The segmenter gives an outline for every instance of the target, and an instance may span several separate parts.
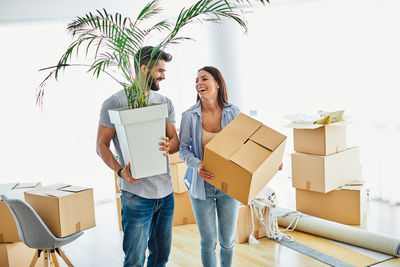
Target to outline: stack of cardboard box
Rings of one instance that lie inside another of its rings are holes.
[[[184,177],[186,169],[186,165],[180,160],[178,153],[170,154],[170,167],[172,179],[174,190],[175,203],[173,225],[175,226],[179,225],[192,224],[196,224],[190,200],[189,192],[184,182]]]
[[[310,124],[310,128],[304,127],[298,128],[294,127],[293,135],[294,137],[294,148],[296,152],[292,154],[292,184],[296,189],[296,209],[300,212],[340,223],[360,225],[365,214],[365,190],[362,183],[358,182],[360,178],[359,148],[355,147],[347,148],[346,137],[346,124],[318,126],[314,124]]]
[[[118,223],[120,231],[123,231],[121,217],[121,193],[120,189],[118,185],[118,177],[117,173],[114,173],[115,185],[116,201],[117,207]]]
[[[23,243],[19,239],[17,227],[15,223],[14,218],[6,204],[0,199],[0,267],[10,267],[29,266],[30,263],[34,255],[36,250],[28,247]],[[11,198],[15,198],[24,199],[24,191],[33,189],[40,186],[40,183],[9,183],[5,184],[0,184],[0,195],[4,194]],[[38,260],[37,267],[40,264]]]
[[[180,159],[178,153],[170,154],[170,168],[174,190],[175,203],[173,225],[175,226],[177,225],[194,224],[195,220],[191,205],[189,194],[188,190],[184,182],[184,176],[186,169],[186,165]],[[121,215],[121,200],[120,195],[121,193],[117,183],[118,177],[116,173],[114,173],[115,178],[116,192],[116,198],[118,211],[119,227],[122,232]]]

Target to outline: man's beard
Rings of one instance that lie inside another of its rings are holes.
[[[148,85],[150,89],[150,90],[155,91],[159,91],[160,89],[160,87],[155,83],[157,82],[155,82],[153,77],[150,77],[150,79],[148,79]]]

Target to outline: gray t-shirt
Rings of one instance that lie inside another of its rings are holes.
[[[120,178],[119,177],[118,182],[120,189],[137,195],[144,198],[153,199],[163,198],[173,192],[173,187],[170,173],[169,162],[167,162],[167,173],[147,177],[139,179],[133,185]],[[108,110],[128,107],[127,101],[124,90],[121,90],[104,101],[100,113],[100,118],[99,123],[104,126],[110,128],[115,129],[114,124],[110,120]],[[175,111],[170,99],[153,91],[150,91],[148,102],[148,104],[156,104],[167,103],[168,111],[168,116],[166,119],[166,123],[170,122],[175,123]],[[122,155],[121,149],[117,135],[116,133],[113,138],[113,142],[117,153],[119,162],[123,168],[125,165]]]

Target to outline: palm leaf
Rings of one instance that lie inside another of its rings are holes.
[[[146,77],[139,72],[135,78],[132,72],[134,60],[139,63],[138,59],[143,55],[137,55],[152,32],[157,31],[162,33],[167,31],[165,38],[150,52],[150,58],[156,65],[160,58],[155,58],[156,53],[171,44],[178,44],[193,38],[178,36],[179,31],[185,26],[200,21],[218,23],[222,22],[222,18],[227,18],[236,22],[247,31],[247,22],[240,8],[226,0],[200,0],[188,7],[181,10],[174,24],[170,23],[166,20],[162,20],[145,29],[138,28],[141,23],[159,14],[162,10],[159,5],[159,0],[151,0],[139,13],[135,21],[118,13],[110,14],[104,9],[78,17],[67,25],[67,30],[72,36],[73,40],[58,62],[56,66],[50,67],[51,72],[38,87],[37,94],[37,102],[41,107],[43,100],[45,84],[53,75],[57,81],[59,71],[71,66],[87,66],[92,73],[97,77],[102,73],[106,73],[119,83],[124,88],[130,108],[147,104],[141,83],[146,84],[150,75]],[[89,51],[94,48],[94,59],[91,65],[71,64],[73,53],[78,55],[81,47],[85,47],[85,56],[89,57]],[[122,76],[122,80],[117,78],[107,71],[108,68],[116,68]],[[237,3],[245,3],[258,2],[265,4],[270,0],[236,0]]]

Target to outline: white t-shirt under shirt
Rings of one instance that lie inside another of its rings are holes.
[[[163,198],[173,192],[173,186],[172,184],[169,166],[169,158],[167,161],[167,173],[147,177],[139,179],[133,185],[120,178],[119,177],[118,182],[120,189],[137,195],[144,198],[155,199]],[[119,91],[105,100],[101,108],[99,124],[109,128],[115,129],[114,124],[110,120],[108,110],[123,108],[127,108],[128,106],[124,89]],[[156,92],[150,91],[148,102],[148,104],[158,104],[167,103],[168,111],[168,116],[166,119],[166,124],[169,122],[175,123],[175,111],[170,99]],[[120,165],[123,167],[125,166],[123,159],[121,150],[117,135],[116,133],[113,138],[113,142],[117,153]]]

